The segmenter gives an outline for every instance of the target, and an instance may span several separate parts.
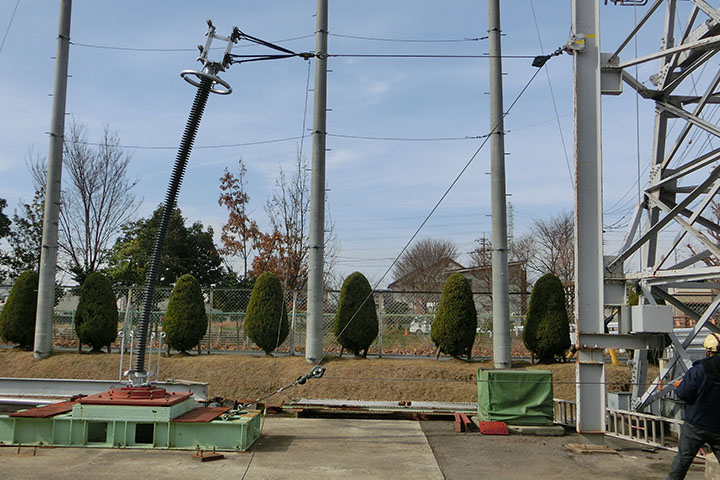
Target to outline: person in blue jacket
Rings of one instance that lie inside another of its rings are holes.
[[[699,449],[707,443],[720,461],[720,357],[718,353],[720,345],[720,336],[712,332],[706,338],[703,344],[706,351],[706,358],[696,361],[680,381],[676,383],[675,395],[685,403],[685,418],[681,428],[677,454],[673,461],[668,480],[683,480]]]

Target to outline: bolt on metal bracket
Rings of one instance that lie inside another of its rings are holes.
[[[585,49],[586,34],[573,34],[568,41],[567,45],[567,49],[573,52],[583,52]]]

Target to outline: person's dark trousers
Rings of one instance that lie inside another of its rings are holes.
[[[673,461],[671,471],[666,480],[683,480],[688,470],[699,450],[705,443],[709,444],[716,457],[720,461],[720,432],[711,432],[703,430],[686,422],[681,427],[680,437],[678,447],[678,453]]]

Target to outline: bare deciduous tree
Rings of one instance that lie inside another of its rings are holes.
[[[87,130],[83,125],[72,122],[65,140],[64,164],[68,179],[61,195],[59,242],[60,249],[68,258],[67,267],[77,281],[81,283],[87,275],[97,270],[106,260],[111,242],[123,224],[130,220],[137,210],[139,203],[131,192],[139,180],[128,180],[128,167],[131,158],[119,146],[120,142],[118,134],[106,126],[101,140],[97,146],[91,146],[87,140]]]
[[[445,272],[451,267],[458,255],[457,248],[452,241],[445,239],[428,238],[419,241],[403,254],[396,264],[393,270],[394,283],[403,289],[428,292],[441,291],[445,281]]]
[[[539,276],[548,273],[552,273],[560,278],[564,286],[572,285],[574,281],[574,218],[572,213],[566,211],[547,220],[535,220],[531,229],[531,234],[534,238],[536,248],[529,262],[529,269]]]
[[[536,243],[534,238],[530,233],[508,240],[508,263],[512,265],[508,272],[509,276],[508,281],[510,285],[514,285],[522,291],[526,289],[527,276],[526,271],[528,265],[535,254],[536,248]],[[472,267],[488,267],[475,270],[474,274],[481,282],[481,288],[490,290],[492,287],[492,244],[486,237],[477,240],[479,246],[470,253]]]

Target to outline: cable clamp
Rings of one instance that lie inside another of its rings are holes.
[[[537,56],[533,59],[532,66],[539,68],[543,67],[548,60],[553,57],[561,55],[563,52],[568,51],[568,46],[564,46],[556,49],[552,54],[540,56]]]
[[[571,52],[582,52],[585,50],[586,38],[586,34],[573,34],[568,41],[565,48],[566,48]]]

